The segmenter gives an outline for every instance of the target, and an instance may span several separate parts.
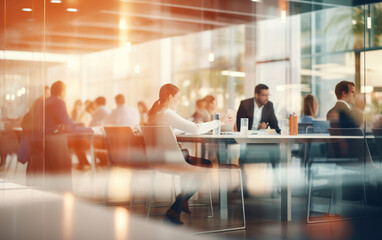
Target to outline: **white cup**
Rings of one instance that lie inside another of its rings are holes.
[[[248,133],[248,122],[249,122],[248,118],[241,118],[240,121],[240,131],[241,135],[247,135]]]

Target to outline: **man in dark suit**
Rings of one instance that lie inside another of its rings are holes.
[[[355,99],[355,87],[354,83],[347,81],[341,81],[336,85],[335,89],[335,93],[338,100],[333,108],[328,111],[327,115],[327,119],[330,123],[331,128],[358,128],[362,122],[362,117],[360,112],[352,109],[352,105]]]
[[[236,121],[237,130],[240,131],[240,124],[241,118],[249,118],[249,124],[248,129],[251,130],[264,129],[268,128],[268,125],[271,129],[275,129],[278,132],[280,132],[277,119],[274,112],[273,103],[268,100],[269,94],[269,88],[264,84],[258,84],[255,88],[255,94],[254,98],[244,99],[246,100],[241,101],[237,114]]]
[[[264,84],[258,84],[255,88],[255,94],[254,98],[242,100],[237,113],[236,126],[238,131],[240,131],[241,118],[249,118],[248,130],[267,129],[269,127],[276,130],[279,134],[280,131],[277,119],[274,112],[273,104],[268,100],[269,94],[269,88]],[[242,168],[244,164],[251,163],[270,163],[275,170],[280,158],[280,149],[278,144],[241,144],[239,163]],[[274,182],[272,192],[272,196],[277,196],[279,191],[278,177],[275,171],[273,173]],[[243,177],[244,189],[244,196],[248,197],[247,186],[247,177],[244,170],[242,176]]]

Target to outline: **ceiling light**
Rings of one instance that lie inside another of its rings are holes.
[[[139,74],[141,70],[140,65],[135,65],[134,70],[136,74]]]
[[[119,24],[119,29],[127,29],[127,24],[125,20],[124,19],[120,19]]]
[[[128,52],[129,51],[130,53],[132,45],[131,42],[126,42],[126,45],[125,46]]]
[[[66,10],[69,12],[76,12],[79,10],[75,8],[67,8]]]
[[[31,8],[22,8],[22,11],[29,12],[33,11],[32,10]]]
[[[225,76],[238,77],[242,77],[242,78],[246,77],[246,73],[245,72],[233,71],[225,70],[220,73]]]
[[[213,51],[212,53],[211,51],[208,56],[208,60],[211,62],[213,62],[215,58],[214,55]]]
[[[374,91],[374,87],[372,86],[361,86],[361,93],[372,93]]]
[[[63,1],[59,0],[51,0],[51,3],[61,3]]]
[[[250,0],[253,2],[263,2],[260,0]]]

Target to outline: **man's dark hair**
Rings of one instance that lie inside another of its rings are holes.
[[[346,94],[347,93],[349,92],[349,85],[355,86],[353,82],[346,81],[342,81],[338,83],[335,87],[335,92],[337,99],[340,99],[342,95],[342,93],[344,90]]]
[[[255,88],[255,94],[260,94],[262,90],[267,90],[269,89],[267,85],[263,84],[258,84]]]
[[[66,86],[62,81],[57,81],[53,83],[50,90],[52,96],[60,96],[63,91],[65,90]]]
[[[106,105],[106,101],[105,97],[99,96],[101,97],[97,97],[95,100],[96,105],[99,106]]]
[[[123,105],[125,102],[125,98],[122,94],[118,94],[117,96],[116,94],[115,101],[117,106]]]

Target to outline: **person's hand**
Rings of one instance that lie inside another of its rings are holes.
[[[267,129],[268,125],[264,122],[263,122],[258,125],[258,129]]]
[[[227,114],[228,115],[223,116],[221,120],[222,123],[225,124],[229,123],[233,123],[234,120],[233,119],[231,115]]]

